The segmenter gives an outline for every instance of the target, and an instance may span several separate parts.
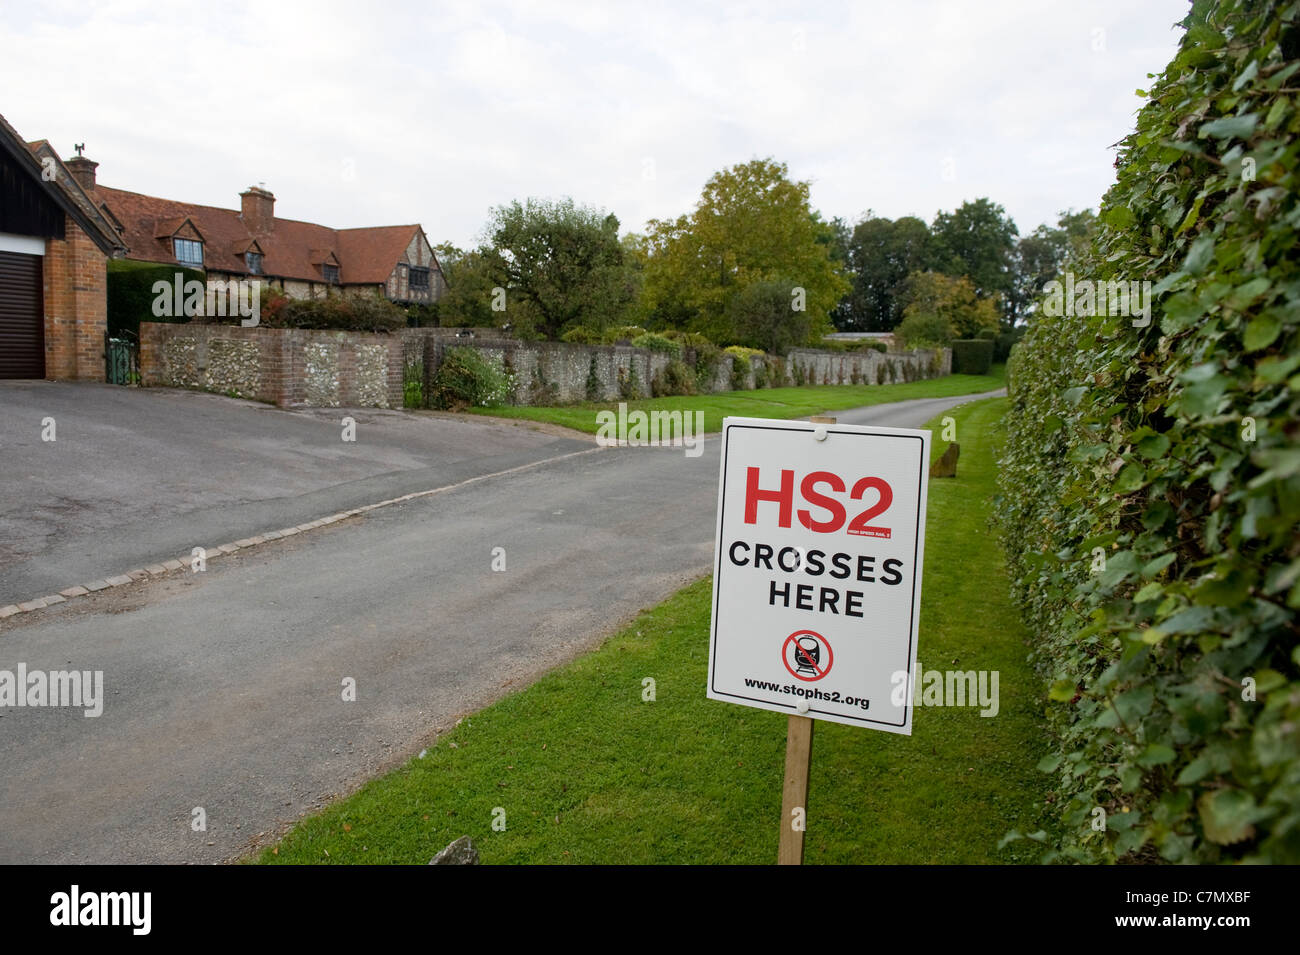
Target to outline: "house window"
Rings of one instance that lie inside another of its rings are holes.
[[[339,280],[339,268],[337,265],[323,264],[323,274],[326,282],[332,284],[338,284]]]
[[[203,267],[203,246],[201,241],[186,239],[177,238],[173,239],[174,247],[174,254],[180,264]]]
[[[247,269],[252,274],[258,275],[263,274],[263,254],[249,251],[245,256]]]
[[[412,289],[427,289],[429,286],[429,278],[430,270],[426,268],[411,267],[409,271],[409,284]]]

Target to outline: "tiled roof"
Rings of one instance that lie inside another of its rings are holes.
[[[324,280],[320,266],[332,252],[340,267],[341,284],[378,284],[386,281],[420,227],[414,224],[408,225],[336,230],[317,224],[275,217],[272,231],[254,233],[246,225],[239,211],[163,199],[97,185],[94,195],[124,227],[123,239],[129,248],[128,258],[172,264],[176,262],[170,237],[187,218],[204,238],[204,267],[209,270],[249,275],[242,253],[255,241],[264,254],[262,273],[269,276],[320,282]]]
[[[17,162],[28,165],[34,176],[62,208],[107,256],[120,255],[123,250],[121,241],[110,223],[89,200],[56,152],[45,139],[26,142],[0,114],[0,148]],[[42,174],[44,162],[48,158],[54,162],[55,179],[48,183]]]

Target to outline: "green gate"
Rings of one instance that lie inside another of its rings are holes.
[[[116,337],[105,332],[106,382],[114,384],[125,385],[138,383],[140,379],[138,367],[138,344],[131,332],[119,331]]]

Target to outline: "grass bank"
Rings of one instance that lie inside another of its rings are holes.
[[[627,402],[629,410],[703,411],[705,433],[720,432],[722,419],[727,416],[741,416],[783,419],[802,418],[826,412],[918,398],[947,397],[991,391],[1005,386],[1005,366],[995,364],[988,375],[951,375],[935,379],[883,385],[828,385],[735,391],[701,395],[652,398]],[[597,432],[596,413],[601,410],[617,410],[619,401],[586,403],[568,406],[474,408],[466,409],[475,414],[546,422],[593,434]]]
[[[711,595],[707,577],[646,612],[596,650],[467,719],[420,757],[304,822],[257,860],[268,863],[422,863],[460,835],[472,835],[486,863],[770,863],[775,859],[786,720],[784,715],[707,700],[704,694]],[[931,481],[920,647],[923,668],[999,671],[999,713],[986,719],[976,708],[920,708],[910,739],[821,721],[814,742],[806,858],[809,863],[975,863],[1036,861],[1042,847],[1023,841],[997,847],[1007,829],[1038,830],[1045,778],[1033,768],[1047,750],[1039,728],[1037,680],[1025,663],[1024,632],[1008,597],[1000,550],[986,523],[994,487],[994,449],[1006,400],[993,398],[953,411],[962,448],[958,478]],[[655,679],[655,701],[643,700],[645,678]],[[504,810],[505,831],[492,829]]]

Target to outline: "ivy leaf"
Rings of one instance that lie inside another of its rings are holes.
[[[1139,452],[1148,459],[1160,458],[1167,452],[1170,446],[1170,439],[1165,434],[1156,434],[1142,439],[1137,446]]]
[[[1148,746],[1138,760],[1140,765],[1148,767],[1170,763],[1176,758],[1176,753],[1173,748],[1165,744],[1152,743]]]
[[[1053,682],[1049,690],[1049,699],[1060,702],[1067,702],[1073,698],[1076,692],[1076,683],[1072,680],[1064,679],[1060,679]]]
[[[1228,845],[1238,843],[1252,837],[1255,831],[1253,823],[1257,817],[1258,810],[1253,796],[1239,789],[1224,788],[1203,794],[1198,801],[1199,814],[1206,838],[1219,845]]]
[[[1242,116],[1224,117],[1202,124],[1198,132],[1200,138],[1212,137],[1219,139],[1237,138],[1246,139],[1253,133],[1259,120],[1258,114],[1251,113]]]
[[[1062,756],[1058,753],[1049,755],[1044,757],[1038,762],[1036,767],[1039,771],[1047,773],[1055,772],[1062,760]]]
[[[1183,270],[1192,275],[1199,275],[1203,273],[1213,259],[1214,249],[1214,238],[1210,236],[1202,236],[1192,243],[1183,265]]]
[[[1264,312],[1250,322],[1243,337],[1243,344],[1246,351],[1251,352],[1257,351],[1267,347],[1276,340],[1282,329],[1282,317],[1278,312],[1271,310]]]

